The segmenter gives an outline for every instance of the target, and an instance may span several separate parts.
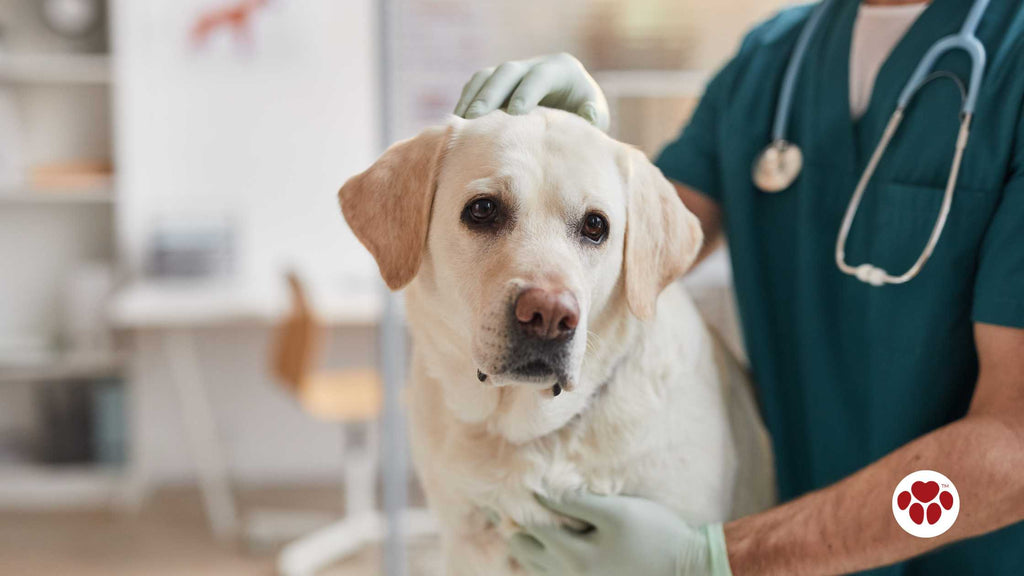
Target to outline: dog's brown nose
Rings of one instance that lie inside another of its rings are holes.
[[[576,298],[568,290],[548,290],[534,287],[524,290],[517,298],[515,304],[515,315],[523,332],[530,336],[545,340],[553,340],[567,337],[572,334],[579,321],[579,308]]]

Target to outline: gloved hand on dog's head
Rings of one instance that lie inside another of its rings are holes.
[[[511,115],[526,114],[539,105],[575,113],[602,130],[607,131],[610,119],[607,101],[601,89],[579,61],[569,54],[562,53],[525,60],[506,62],[495,68],[488,68],[476,72],[464,87],[454,114],[468,119],[477,118],[504,106]]]

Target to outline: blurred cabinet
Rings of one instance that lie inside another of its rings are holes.
[[[105,3],[99,0],[82,0],[82,5],[96,8],[68,29],[61,26],[70,22],[49,11],[55,3],[42,0],[0,0],[0,271],[0,427],[0,506],[48,506],[107,502],[115,494],[121,478],[120,465],[98,460],[120,460],[109,453],[102,459],[93,441],[104,433],[92,417],[123,401],[103,402],[100,388],[113,385],[122,396],[121,384],[110,384],[120,378],[123,364],[103,321],[104,300],[112,289],[116,267],[114,215],[116,205],[112,111],[112,58],[108,47]],[[122,422],[119,408],[106,419]]]

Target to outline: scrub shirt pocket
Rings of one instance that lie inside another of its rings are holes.
[[[892,275],[902,274],[908,270],[922,253],[940,214],[944,188],[895,182],[886,182],[867,192],[876,194],[870,205],[875,216],[873,223],[855,221],[853,226],[863,225],[871,231],[872,237],[869,241],[870,262],[883,268]],[[979,214],[982,194],[965,186],[958,186],[954,192],[953,201],[948,220],[933,254],[925,268],[936,264],[935,260],[946,260],[941,265],[948,266],[954,263],[949,259],[957,260],[956,255],[966,247],[963,240],[980,234],[984,227],[984,220]]]

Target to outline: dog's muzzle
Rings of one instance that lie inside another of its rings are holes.
[[[570,347],[580,316],[578,301],[569,290],[529,287],[519,293],[512,304],[509,325],[509,346],[505,372],[518,380],[546,385],[552,385],[552,394],[557,395],[564,389],[572,389],[572,382],[569,376]]]

